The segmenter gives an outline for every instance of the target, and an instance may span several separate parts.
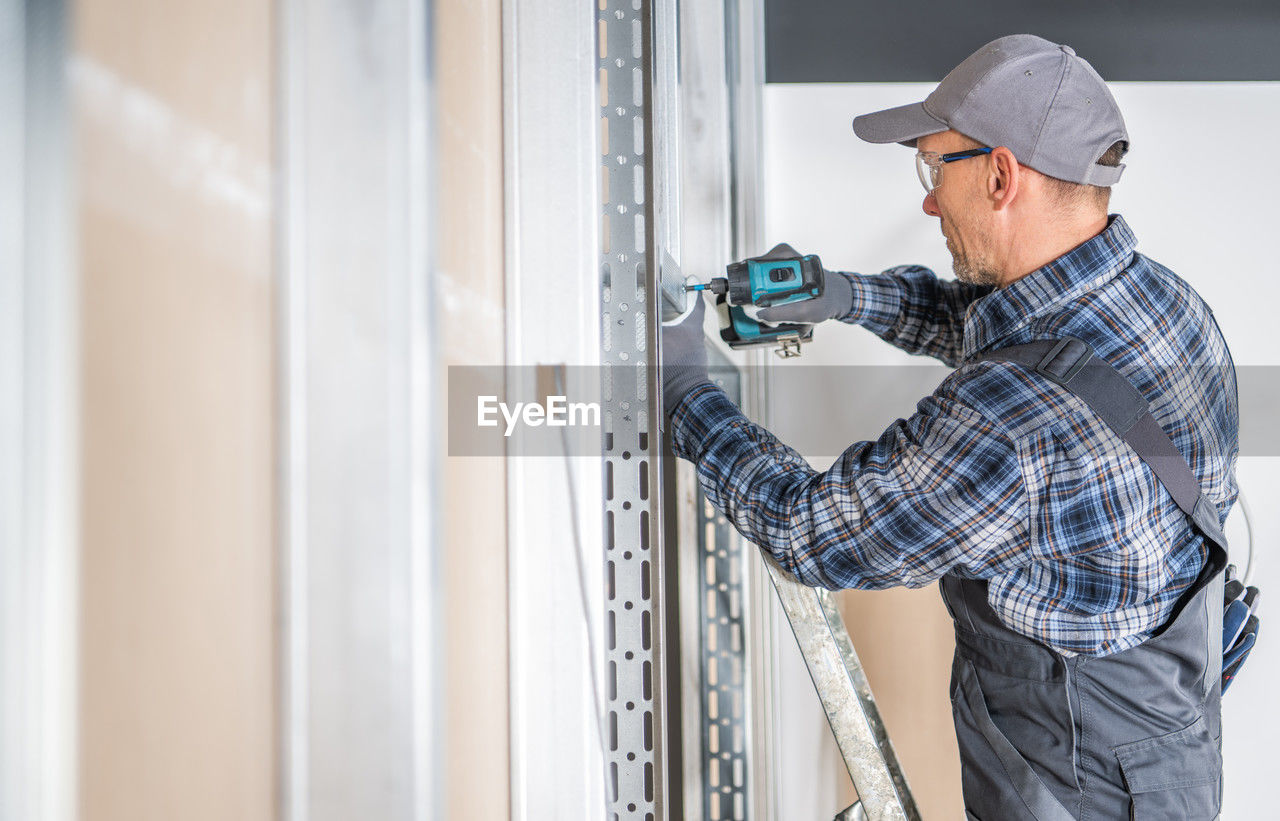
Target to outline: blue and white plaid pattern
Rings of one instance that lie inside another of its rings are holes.
[[[1088,342],[1139,389],[1225,519],[1237,495],[1238,414],[1234,364],[1209,307],[1189,285],[1166,268],[1134,251],[1136,240],[1121,216],[1113,216],[1104,233],[1001,290],[941,280],[924,267],[903,266],[878,275],[846,274],[854,284],[855,304],[843,321],[862,325],[904,351],[933,356],[956,368],[909,418],[896,420],[877,440],[854,443],[824,472],[815,472],[801,456],[741,414],[722,391],[709,383],[694,388],[673,410],[672,429],[677,454],[694,462],[705,494],[746,538],[765,548],[803,583],[835,589],[927,585],[948,572],[989,580],[989,603],[1008,627],[1066,654],[1106,655],[1138,644],[1167,620],[1178,597],[1195,580],[1207,553],[1206,544],[1136,453],[1069,390],[1007,361],[966,364],[979,351],[1046,338],[1075,336]]]

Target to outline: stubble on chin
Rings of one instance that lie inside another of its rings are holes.
[[[958,280],[965,284],[982,286],[995,285],[997,280],[993,272],[981,266],[976,266],[970,261],[953,254],[953,270]]]
[[[970,267],[966,265],[962,266],[957,260],[952,266],[958,280],[965,284],[981,286],[993,286],[999,283],[995,273],[987,269]]]
[[[958,281],[965,284],[981,286],[995,286],[999,281],[995,272],[989,266],[974,260],[957,248],[955,243],[948,237],[946,237],[946,246],[953,259],[953,271]]]

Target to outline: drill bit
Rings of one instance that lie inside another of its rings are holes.
[[[708,290],[717,295],[727,292],[727,278],[713,278],[709,283],[691,283],[684,286],[686,291],[704,291]]]

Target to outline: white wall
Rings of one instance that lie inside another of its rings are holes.
[[[1280,83],[1119,83],[1112,86],[1127,120],[1132,142],[1125,179],[1115,188],[1111,210],[1123,213],[1139,239],[1139,250],[1173,269],[1196,288],[1213,308],[1239,366],[1280,365],[1280,347],[1272,341],[1275,307],[1280,301],[1273,201],[1280,189],[1280,165],[1267,158],[1273,125],[1280,124]],[[910,261],[950,276],[950,263],[936,220],[921,213],[922,196],[909,148],[864,144],[853,135],[849,122],[857,114],[922,99],[933,86],[920,84],[768,85],[765,90],[765,235],[769,243],[786,241],[805,251],[820,254],[826,267],[867,273]],[[1247,668],[1224,700],[1225,818],[1264,818],[1273,806],[1270,745],[1280,732],[1280,700],[1266,697],[1266,685],[1280,677],[1280,638],[1265,626]],[[805,403],[773,402],[773,429],[785,441],[843,443],[809,450],[816,467],[825,468],[840,448],[859,438],[874,438],[893,418],[911,413],[913,403],[887,405],[873,397],[859,398],[836,427],[829,419],[824,430],[805,431],[821,398],[807,397]],[[1255,584],[1280,592],[1280,566],[1264,548],[1280,542],[1280,508],[1267,504],[1280,486],[1280,459],[1245,455],[1238,464],[1239,485],[1252,503],[1258,556]],[[830,323],[820,329],[801,361],[805,364],[929,364],[896,351],[862,329]],[[780,784],[796,786],[796,799],[813,786],[813,768],[830,759],[825,725],[798,693],[779,702],[798,712],[785,742],[796,754],[785,757]],[[1227,525],[1235,560],[1243,562],[1244,533],[1238,505]]]

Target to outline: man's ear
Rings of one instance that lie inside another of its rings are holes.
[[[1009,206],[1018,193],[1021,181],[1022,171],[1015,157],[1008,148],[1001,146],[993,149],[989,156],[988,188],[995,209],[1000,210]]]

